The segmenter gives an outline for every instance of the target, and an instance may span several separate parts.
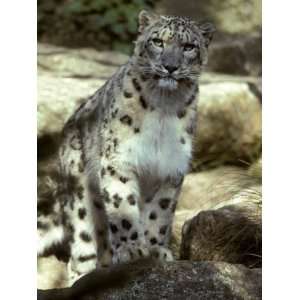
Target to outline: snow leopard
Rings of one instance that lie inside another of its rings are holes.
[[[70,259],[68,265],[70,283],[94,269],[116,264],[129,262],[141,258],[152,257],[161,261],[172,261],[173,257],[168,245],[170,238],[174,212],[184,177],[189,170],[193,149],[193,137],[195,133],[197,121],[197,106],[199,77],[208,59],[208,50],[215,28],[211,23],[201,23],[185,17],[159,15],[142,10],[138,17],[138,33],[133,52],[127,63],[121,66],[112,77],[80,106],[68,120],[63,129],[59,155],[61,177],[59,197],[53,206],[56,216],[51,228],[45,225],[47,218],[43,215],[38,220],[39,245],[38,254],[43,253],[47,247],[67,239],[70,247]]]

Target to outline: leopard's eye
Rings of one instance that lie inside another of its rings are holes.
[[[163,48],[163,41],[161,39],[155,38],[153,39],[152,40],[153,44],[158,47]]]
[[[190,44],[188,43],[183,45],[183,49],[185,52],[189,52],[195,49],[197,47],[193,44]]]

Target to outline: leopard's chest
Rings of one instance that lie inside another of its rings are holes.
[[[184,137],[185,132],[184,127],[176,116],[162,116],[158,113],[154,112],[147,114],[141,123],[140,132],[131,137],[124,143],[122,151],[124,158],[128,164],[130,164],[140,176],[150,176],[148,177],[163,180],[171,175],[171,177],[187,173],[189,162],[191,155],[191,141]]]

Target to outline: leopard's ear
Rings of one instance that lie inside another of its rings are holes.
[[[139,22],[139,27],[138,29],[139,33],[142,33],[146,27],[147,27],[152,24],[159,19],[159,16],[153,13],[151,13],[145,10],[142,10],[139,14],[138,18]]]
[[[203,24],[199,24],[198,26],[205,40],[205,46],[208,47],[211,41],[216,30],[216,27],[211,23],[201,23]]]

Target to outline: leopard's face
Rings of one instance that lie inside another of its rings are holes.
[[[207,49],[215,28],[211,24],[199,25],[195,22],[188,19],[179,17],[159,16],[152,15],[142,10],[139,17],[140,26],[139,28],[140,34],[136,43],[135,54],[139,69],[144,76],[150,78],[159,88],[172,90],[176,89],[182,85],[196,80],[200,74],[202,67],[207,61]]]

